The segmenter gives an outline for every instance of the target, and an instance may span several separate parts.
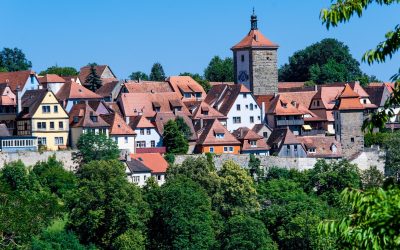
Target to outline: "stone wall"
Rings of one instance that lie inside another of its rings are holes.
[[[269,94],[278,93],[278,79],[277,56],[277,49],[264,49],[260,50],[252,50],[251,79],[253,87],[253,91],[254,95],[262,95]]]
[[[352,112],[340,111],[340,141],[342,145],[342,152],[344,152],[345,156],[348,157],[363,151],[364,147],[364,134],[361,128],[364,120],[364,116],[362,111],[358,111]]]

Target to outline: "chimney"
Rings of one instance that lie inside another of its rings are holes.
[[[316,83],[314,86],[314,89],[317,93],[318,89],[318,85]]]
[[[261,111],[261,122],[264,122],[265,110],[265,102],[262,102]]]
[[[125,117],[125,121],[129,126],[130,121],[130,117],[128,116]]]
[[[17,114],[19,114],[22,110],[22,91],[20,90],[20,86],[18,85],[16,90],[17,94],[16,92],[17,104]]]
[[[200,119],[200,128],[203,128],[203,119]]]
[[[128,151],[125,156],[125,160],[128,162],[132,161],[131,160],[130,152]]]

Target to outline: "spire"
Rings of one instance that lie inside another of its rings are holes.
[[[255,15],[255,11],[253,6],[253,14],[251,16],[251,30],[258,30],[257,23],[257,16]]]

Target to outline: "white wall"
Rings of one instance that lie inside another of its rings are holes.
[[[261,107],[258,106],[255,100],[251,94],[247,93],[245,99],[243,93],[240,93],[236,99],[229,112],[227,116],[228,117],[227,122],[227,129],[231,132],[236,129],[240,127],[247,127],[252,129],[254,125],[262,123],[261,118]],[[233,123],[233,117],[241,117],[241,123]],[[254,117],[254,121],[252,124],[250,121],[250,117]],[[240,111],[237,111],[237,104],[240,104]],[[250,110],[250,104],[253,104],[253,110]],[[246,104],[248,106],[246,109]]]
[[[119,149],[123,150],[124,149],[129,150],[130,153],[134,153],[135,151],[134,152],[135,141],[135,137],[133,136],[110,136],[110,138],[116,142],[117,142]],[[126,143],[125,137],[126,137],[128,141]]]
[[[38,82],[36,77],[28,77],[27,82],[26,82],[24,87],[21,91],[21,97],[23,96],[26,90],[34,90],[39,88],[39,82]]]
[[[128,175],[127,176],[129,182],[137,184],[140,188],[141,187],[145,186],[146,182],[147,179],[151,177],[151,173],[142,173],[138,174]]]
[[[154,176],[154,177],[160,187],[162,185],[165,183],[165,174],[161,173],[153,173],[152,176]]]
[[[151,141],[155,141],[156,147],[160,147],[162,146],[162,142],[160,134],[159,134],[155,128],[150,128],[150,135],[147,134],[147,130],[145,127],[144,131],[144,135],[141,135],[140,133],[140,129],[136,129],[135,131],[137,135],[136,140],[136,142],[141,141],[146,141],[146,146],[147,148],[151,147]]]
[[[55,95],[58,92],[63,85],[65,83],[47,83],[47,88],[53,92]]]

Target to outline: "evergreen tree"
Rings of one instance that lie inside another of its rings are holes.
[[[188,148],[189,148],[188,142],[184,135],[182,131],[180,131],[178,126],[175,120],[169,120],[164,126],[163,143],[166,148],[168,153],[177,154],[185,154],[188,152]]]
[[[166,76],[165,75],[162,65],[159,63],[154,63],[151,69],[150,78],[151,81],[165,81]]]
[[[183,118],[179,116],[175,119],[175,120],[177,124],[179,130],[182,131],[182,132],[187,140],[189,140],[192,135],[192,132],[190,128]]]
[[[94,92],[102,86],[102,82],[100,78],[97,73],[94,65],[90,65],[90,72],[88,76],[86,78],[84,83],[85,83],[84,85],[88,86],[89,89]]]

